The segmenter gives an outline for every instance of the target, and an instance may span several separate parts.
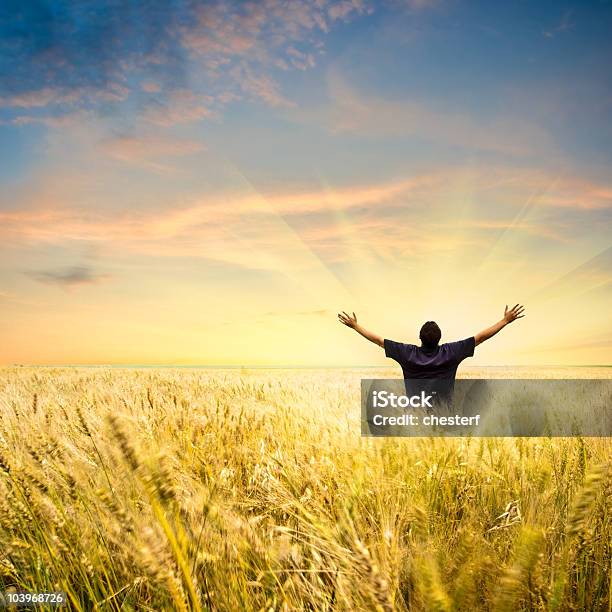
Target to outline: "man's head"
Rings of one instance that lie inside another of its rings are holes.
[[[421,328],[419,336],[423,346],[425,348],[431,349],[436,347],[440,341],[441,335],[441,331],[438,325],[433,321],[428,321]]]

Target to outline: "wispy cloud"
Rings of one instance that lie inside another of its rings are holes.
[[[34,112],[25,113],[17,112],[6,118],[0,118],[0,125],[24,126],[33,125],[40,125],[55,129],[62,129],[74,127],[84,124],[91,119],[91,111],[75,109],[66,110],[64,106],[57,113],[46,108],[38,109]]]
[[[105,3],[99,0],[85,6],[68,0],[60,0],[52,9],[44,2],[16,4],[9,19],[0,22],[0,107],[20,112],[20,123],[39,122],[52,125],[49,115],[23,112],[45,109],[98,109],[124,102],[123,112],[144,112],[145,118],[162,126],[207,119],[230,102],[243,97],[259,100],[274,107],[292,105],[273,74],[288,69],[308,69],[314,67],[324,47],[324,37],[335,24],[371,12],[372,6],[361,0],[306,0],[289,4],[281,0],[267,0],[261,3],[236,3],[229,0],[202,1],[178,0],[145,1],[139,4],[139,10],[126,3]],[[29,24],[27,28],[13,27],[16,22]]]
[[[473,195],[479,194],[488,200],[496,193],[507,200],[512,211],[512,201],[523,203],[527,195],[551,183],[551,177],[531,170],[509,169],[491,167],[475,170],[439,169],[434,172],[384,182],[355,184],[322,190],[285,190],[268,193],[264,196],[256,193],[230,192],[209,193],[180,207],[170,206],[165,210],[126,212],[119,219],[114,211],[111,218],[103,209],[93,213],[85,208],[58,206],[38,199],[42,191],[35,192],[32,201],[12,210],[0,211],[1,235],[20,233],[32,237],[49,238],[54,236],[79,238],[84,233],[93,236],[108,236],[112,226],[117,230],[109,235],[139,236],[147,235],[161,239],[180,234],[194,227],[202,227],[243,217],[254,219],[272,215],[287,217],[351,211],[366,207],[379,216],[382,205],[400,210],[416,209],[422,212],[431,208],[431,203],[441,200],[456,189],[456,184],[468,181]],[[538,196],[537,205],[542,208],[563,208],[585,211],[612,210],[612,187],[572,177],[558,177],[548,191]],[[200,143],[192,140],[120,136],[103,142],[101,146],[117,159],[136,160],[158,157],[187,155],[202,151]],[[484,227],[503,227],[505,220],[480,218],[472,222]]]
[[[564,181],[562,189],[553,190],[542,196],[541,203],[548,206],[571,209],[598,210],[612,209],[612,187],[601,185],[595,185],[584,180],[578,179],[568,180]]]
[[[354,134],[392,138],[416,137],[434,143],[462,147],[469,150],[493,151],[515,155],[540,153],[552,146],[551,137],[538,125],[529,123],[524,117],[508,114],[493,116],[487,119],[472,113],[459,111],[436,103],[421,101],[417,99],[391,100],[376,94],[358,91],[335,69],[330,69],[327,79],[331,103],[314,109],[300,109],[290,114],[294,119],[325,126],[335,135]]]
[[[316,214],[325,211],[342,211],[394,201],[396,207],[403,207],[409,198],[425,194],[446,179],[438,175],[424,175],[411,178],[379,183],[348,186],[330,190],[284,191],[263,196],[255,193],[234,192],[211,194],[193,198],[191,203],[178,207],[172,206],[160,211],[125,212],[119,216],[99,210],[94,213],[85,207],[66,207],[45,199],[39,190],[34,196],[34,201],[20,209],[0,211],[0,235],[22,237],[29,240],[87,239],[91,240],[130,239],[136,242],[140,240],[162,240],[195,232],[213,232],[222,228],[225,223],[246,220],[256,222],[267,217]],[[144,145],[130,143],[123,155],[140,153]],[[111,148],[122,150],[122,144],[113,143]]]
[[[237,83],[243,93],[253,98],[262,100],[273,107],[292,107],[296,105],[293,101],[284,96],[281,92],[278,83],[271,76],[264,74],[258,74],[246,65],[238,65],[230,70],[230,73]]]
[[[564,11],[560,19],[557,24],[553,27],[542,32],[543,36],[547,38],[553,38],[558,34],[570,30],[574,25],[571,19],[573,11],[568,9]]]
[[[482,168],[476,172],[451,169],[390,181],[325,189],[284,191],[264,195],[245,191],[205,194],[179,206],[173,203],[162,209],[117,212],[101,210],[93,212],[85,207],[62,207],[52,204],[0,212],[0,237],[8,244],[59,244],[68,241],[85,241],[107,246],[112,250],[167,257],[203,257],[227,262],[247,268],[279,269],[290,268],[306,247],[328,263],[353,258],[355,253],[389,260],[448,253],[485,245],[502,231],[537,239],[573,242],[575,228],[556,216],[557,201],[568,190],[577,190],[581,184],[585,195],[564,209],[564,216],[571,210],[579,224],[581,218],[605,214],[612,202],[605,199],[609,188],[570,178],[560,179],[536,201],[529,217],[514,218],[529,195],[552,182],[549,177],[529,171]],[[121,158],[133,161],[148,160],[147,142],[119,139],[106,145]],[[455,197],[457,185],[470,185],[470,192],[460,195],[473,201],[469,214],[448,217],[447,199]],[[161,155],[182,155],[198,149],[193,142],[157,142],[157,153]]]
[[[56,285],[66,287],[71,287],[81,285],[96,284],[109,278],[109,275],[96,272],[91,268],[86,266],[72,266],[58,269],[28,272],[27,275],[36,280],[43,283]]]
[[[539,222],[510,219],[504,220],[482,219],[475,219],[452,224],[456,227],[472,231],[497,231],[510,230],[514,232],[521,232],[538,237],[563,242],[568,242],[570,238],[567,233],[558,228],[551,227],[549,222]],[[446,229],[451,229],[447,224]]]
[[[183,157],[202,152],[206,148],[201,142],[191,139],[174,137],[163,135],[144,135],[138,136],[122,135],[104,139],[100,144],[101,150],[110,157],[118,161],[148,167],[153,169],[166,171],[172,169],[160,161],[170,158]]]
[[[217,112],[214,106],[214,98],[209,95],[201,94],[185,89],[180,89],[165,95],[153,96],[147,102],[142,115],[145,120],[158,126],[164,127],[195,122],[212,117]]]
[[[387,0],[387,3],[394,8],[406,9],[413,12],[420,11],[433,8],[444,4],[444,0]]]
[[[13,107],[21,109],[26,109],[44,107],[49,105],[64,104],[71,104],[75,102],[82,96],[82,92],[78,90],[63,92],[50,87],[46,87],[39,90],[0,96],[0,107]]]

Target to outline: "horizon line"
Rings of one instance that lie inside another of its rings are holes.
[[[114,364],[110,363],[60,364],[31,364],[13,363],[11,364],[0,364],[0,368],[4,367],[57,368],[168,368],[215,369],[367,369],[377,369],[396,368],[396,365],[255,365],[249,364],[237,365],[177,364],[166,364],[158,363],[152,364],[122,363]],[[469,368],[550,368],[583,368],[596,367],[605,368],[612,367],[612,364],[540,364],[536,365],[522,364],[505,364],[503,365],[487,365],[465,366]]]

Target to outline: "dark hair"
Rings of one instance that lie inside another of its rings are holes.
[[[425,348],[433,348],[437,346],[441,338],[441,331],[438,325],[433,321],[427,321],[421,328],[419,336],[422,343]]]

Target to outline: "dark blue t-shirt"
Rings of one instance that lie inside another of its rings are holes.
[[[430,391],[435,390],[440,398],[450,399],[454,386],[454,382],[458,366],[463,359],[473,356],[475,348],[475,337],[470,337],[463,340],[439,345],[431,350],[411,344],[406,344],[386,339],[384,341],[385,355],[397,361],[402,368],[404,378],[406,382],[407,393],[413,393],[422,390]],[[422,383],[417,382],[422,379]]]

